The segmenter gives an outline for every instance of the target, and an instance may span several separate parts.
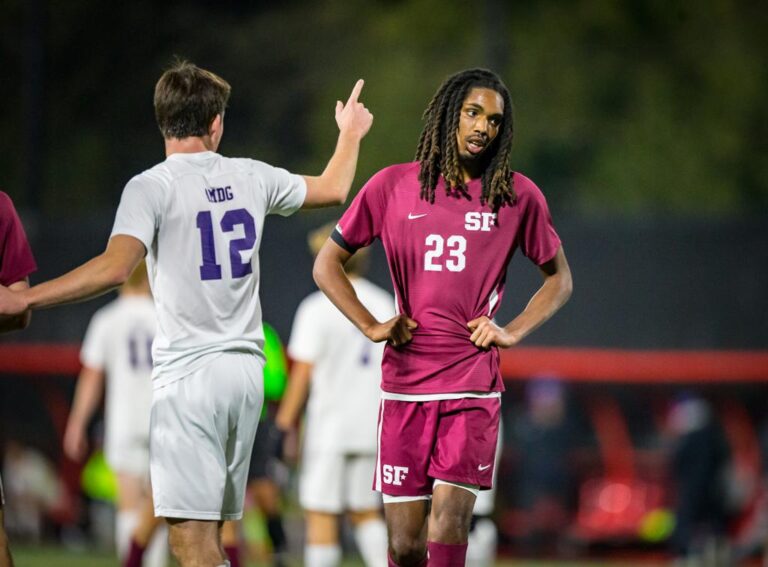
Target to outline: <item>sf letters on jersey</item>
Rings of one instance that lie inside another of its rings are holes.
[[[465,215],[465,223],[464,228],[469,231],[478,231],[489,232],[494,224],[496,216],[496,213],[484,212],[467,212]]]
[[[382,465],[382,477],[385,484],[400,486],[402,485],[402,481],[406,478],[408,471],[408,467],[388,465]]]

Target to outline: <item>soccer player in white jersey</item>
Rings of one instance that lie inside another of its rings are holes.
[[[82,369],[78,378],[76,390],[63,441],[64,452],[71,460],[80,461],[86,456],[88,448],[87,431],[90,420],[100,406],[106,383],[105,408],[106,422],[104,448],[107,462],[116,475],[118,486],[115,538],[118,555],[124,565],[142,564],[129,556],[136,556],[139,551],[132,535],[141,522],[141,533],[154,531],[156,520],[145,512],[152,504],[149,481],[149,430],[152,389],[151,378],[152,367],[151,346],[155,334],[156,316],[148,281],[145,263],[141,262],[120,290],[118,298],[96,312],[89,325],[81,350]],[[167,541],[164,533],[157,533],[144,564],[148,567],[161,567],[167,563]]]
[[[124,189],[106,251],[61,277],[20,292],[0,288],[0,315],[15,315],[25,311],[92,298],[122,284],[145,255],[158,318],[157,334],[153,346],[153,395],[150,434],[150,464],[155,513],[168,521],[170,547],[181,567],[210,567],[228,564],[220,543],[220,522],[241,517],[250,452],[263,400],[262,368],[263,364],[258,252],[266,214],[290,215],[301,207],[336,205],[345,202],[354,177],[361,140],[371,127],[373,117],[358,99],[364,82],[358,81],[346,103],[336,102],[335,116],[340,132],[335,150],[321,176],[300,176],[252,159],[231,159],[216,153],[224,131],[224,114],[231,86],[219,76],[187,62],[179,62],[163,74],[155,87],[155,115],[165,142],[166,160],[131,179]]]
[[[352,526],[359,551],[368,567],[386,567],[386,528],[381,515],[382,497],[372,489],[371,480],[375,468],[377,415],[380,396],[382,345],[372,343],[346,319],[319,290],[302,300],[295,316],[288,349],[293,362],[289,383],[276,418],[277,426],[285,431],[295,428],[306,401],[307,406],[299,485],[299,501],[305,512],[307,530],[304,563],[306,567],[336,567],[341,561],[339,530],[340,515],[345,512]],[[364,258],[355,256],[346,266],[356,292],[370,309],[384,319],[394,316],[394,297],[362,277]],[[334,229],[334,222],[312,232],[308,241],[315,255]]]

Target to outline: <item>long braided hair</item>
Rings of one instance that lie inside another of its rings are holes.
[[[435,190],[441,174],[445,180],[446,194],[456,193],[468,196],[459,161],[456,133],[458,129],[461,107],[471,88],[487,88],[498,92],[504,100],[504,112],[500,131],[492,143],[491,156],[482,177],[481,203],[489,205],[495,213],[503,206],[514,202],[516,198],[509,162],[513,139],[513,119],[512,102],[508,89],[496,74],[486,69],[476,68],[462,71],[451,76],[439,87],[423,114],[425,124],[420,136],[415,159],[420,162],[419,180],[421,185],[421,198],[431,203],[435,201]]]

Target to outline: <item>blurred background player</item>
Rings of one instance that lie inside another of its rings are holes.
[[[255,504],[256,508],[263,518],[269,540],[271,558],[273,566],[280,567],[286,564],[287,544],[282,515],[282,497],[279,476],[287,476],[288,472],[284,465],[278,460],[275,445],[280,442],[281,436],[276,429],[274,418],[278,403],[284,394],[288,377],[287,372],[287,362],[281,340],[272,326],[263,322],[265,339],[264,352],[266,360],[264,368],[264,395],[265,403],[254,441],[249,468],[246,507],[249,501]],[[222,543],[232,567],[241,567],[241,536],[238,522],[225,522],[222,531]],[[248,558],[253,560],[256,553],[251,553],[249,548]]]
[[[96,313],[88,330],[81,354],[83,365],[64,440],[65,453],[74,460],[81,460],[87,451],[87,425],[100,404],[106,378],[109,383],[106,389],[106,428],[105,445],[106,457],[118,480],[118,506],[115,538],[119,555],[126,565],[141,565],[141,556],[151,535],[160,522],[154,518],[148,486],[149,407],[151,396],[151,342],[154,335],[154,308],[149,289],[145,266],[142,262],[121,289],[119,299]],[[162,542],[154,546],[146,565],[164,565],[166,560],[167,550]]]
[[[469,534],[466,561],[466,567],[490,567],[495,564],[498,544],[498,529],[492,517],[495,507],[495,501],[497,489],[498,469],[503,447],[503,423],[500,424],[494,468],[494,483],[491,489],[480,492],[475,501]]]
[[[300,465],[299,498],[306,520],[306,541],[304,560],[305,567],[333,567],[340,564],[342,552],[340,542],[340,515],[345,512],[352,526],[358,548],[367,566],[384,567],[386,563],[386,528],[381,516],[381,496],[372,490],[371,481],[375,469],[377,416],[380,396],[381,362],[383,345],[372,343],[338,311],[323,293],[316,291],[302,301],[295,316],[288,350],[293,362],[287,390],[276,418],[277,427],[286,432],[296,428],[302,408],[307,404],[302,455]],[[359,255],[345,265],[356,293],[377,318],[386,320],[394,316],[392,296],[362,277],[365,255]],[[309,234],[309,245],[315,255],[334,229],[334,223],[329,223]]]
[[[118,485],[115,539],[119,559],[128,567],[141,566],[145,548],[152,538],[144,565],[150,567],[163,567],[166,563],[168,553],[165,528],[152,537],[163,520],[154,518],[149,475],[149,437],[152,388],[151,382],[152,362],[151,349],[156,327],[156,315],[147,277],[146,266],[143,260],[120,289],[118,298],[96,312],[87,330],[81,351],[82,369],[78,378],[75,394],[64,437],[64,452],[71,460],[82,461],[88,450],[88,425],[101,404],[106,382],[104,447],[106,460],[116,476]]]
[[[13,203],[7,194],[0,190],[0,284],[14,290],[29,288],[28,276],[36,270],[36,264],[24,230]],[[4,497],[1,477],[0,480],[0,567],[9,567],[13,564],[4,527]],[[24,328],[28,325],[30,318],[30,310],[19,315],[9,316],[0,316],[0,332],[7,332]]]

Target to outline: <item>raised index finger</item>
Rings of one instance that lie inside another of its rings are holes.
[[[359,79],[356,83],[348,100],[346,104],[357,102],[359,96],[364,84],[364,79]]]

